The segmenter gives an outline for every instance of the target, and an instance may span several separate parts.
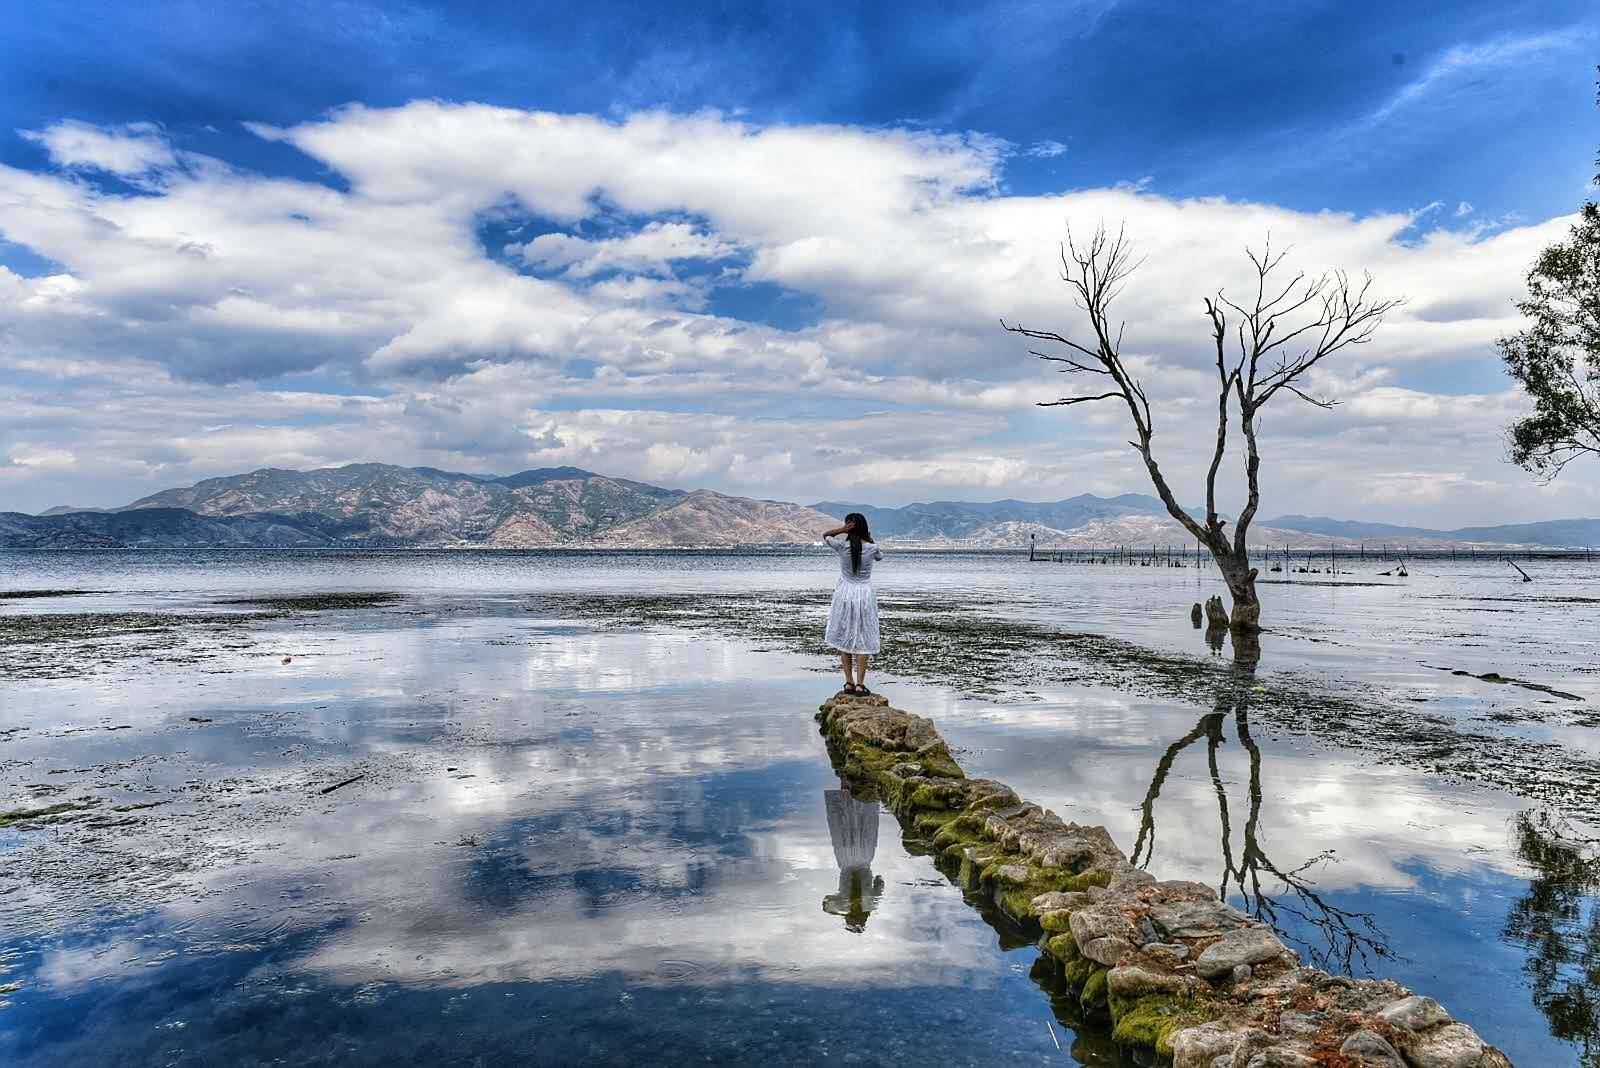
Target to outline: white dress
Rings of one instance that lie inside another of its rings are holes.
[[[825,638],[828,645],[842,652],[857,654],[877,654],[880,649],[880,634],[877,602],[871,580],[873,564],[883,559],[883,554],[874,543],[863,542],[859,573],[852,572],[852,559],[849,538],[831,535],[823,540],[838,555],[842,574],[833,594]]]

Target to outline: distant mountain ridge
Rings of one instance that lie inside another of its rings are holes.
[[[1296,515],[1289,515],[1265,521],[1265,526],[1313,534],[1321,534],[1360,541],[1408,539],[1414,543],[1449,542],[1510,545],[1538,545],[1554,547],[1577,547],[1600,546],[1600,519],[1578,518],[1492,526],[1478,526],[1447,530]]]
[[[919,503],[893,508],[846,502],[820,502],[810,506],[817,510],[839,515],[861,512],[875,536],[915,542],[964,541],[987,537],[997,524],[1012,524],[1063,532],[1074,531],[1096,520],[1133,516],[1167,515],[1161,500],[1147,495],[1126,494],[1111,498],[1085,494],[1054,502],[1032,502],[1010,499],[984,503],[945,501]]]
[[[54,544],[201,545],[235,544],[456,547],[737,545],[811,542],[838,519],[795,504],[659,487],[569,467],[530,470],[507,476],[487,476],[373,463],[305,471],[271,468],[203,480],[191,486],[161,491],[112,510],[53,509],[38,518],[9,513],[0,524],[0,544],[42,546]],[[160,513],[159,520],[139,521],[140,513]]]
[[[1193,540],[1153,495],[1128,494],[1107,498],[1084,494],[1058,501],[926,502],[891,508],[832,500],[805,505],[667,488],[570,467],[535,469],[502,476],[367,463],[304,471],[268,468],[161,491],[115,509],[54,508],[38,516],[0,512],[0,547],[150,546],[609,547],[735,546],[811,543],[846,512],[860,511],[884,543],[930,547],[1013,548],[1101,548],[1112,546],[1188,546]],[[1252,545],[1308,551],[1347,546],[1430,548],[1510,546],[1578,547],[1600,545],[1600,519],[1576,519],[1442,531],[1410,526],[1289,515],[1260,522],[1251,530]]]

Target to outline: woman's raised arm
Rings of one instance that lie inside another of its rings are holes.
[[[824,539],[846,533],[851,529],[851,524],[847,523],[825,532],[822,536]]]

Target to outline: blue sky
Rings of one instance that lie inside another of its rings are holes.
[[[1277,509],[1444,523],[1489,520],[1506,504],[1545,515],[1600,511],[1592,477],[1541,489],[1504,465],[1497,430],[1517,402],[1491,353],[1529,255],[1588,194],[1600,124],[1594,101],[1600,13],[1591,3],[1454,3],[1441,7],[1387,3],[822,5],[700,4],[30,4],[0,10],[1,263],[13,274],[0,383],[21,418],[0,432],[0,507],[112,502],[265,460],[291,467],[371,458],[484,471],[565,460],[648,480],[807,499],[1047,496],[1143,488],[1112,419],[1037,412],[1028,402],[1054,388],[1007,339],[984,333],[1000,315],[1070,313],[1042,265],[1067,224],[1119,213],[1166,266],[1144,297],[1153,366],[1171,362],[1175,437],[1187,434],[1183,372],[1194,356],[1169,308],[1199,296],[1160,287],[1213,276],[1212,245],[1237,249],[1274,226],[1299,242],[1312,266],[1366,267],[1413,302],[1388,351],[1339,372],[1353,418],[1340,425],[1288,415]],[[961,322],[940,323],[948,277],[990,253],[1013,267],[1037,235],[1039,292],[978,285]],[[446,300],[372,262],[322,274],[340,250],[397,233],[394,258],[451,262]],[[776,188],[812,163],[807,137],[844,178],[830,195],[742,196],[741,188]],[[297,230],[231,229],[244,204],[283,200]],[[563,131],[504,141],[505,116],[556,115]],[[629,185],[586,167],[588,138],[601,158],[641,162]],[[126,426],[83,434],[70,413],[86,399]],[[853,251],[839,251],[925,190],[933,197]],[[1042,441],[1078,457],[1078,479],[1034,458]],[[584,173],[563,191],[547,165]],[[659,136],[640,119],[655,114],[678,124]],[[931,418],[970,445],[924,432]],[[742,168],[744,187],[720,183],[730,166]],[[425,221],[396,198],[439,209]],[[260,261],[305,236],[305,250]],[[170,430],[153,442],[143,418]]]
[[[1168,195],[1261,198],[1290,207],[1365,212],[1419,207],[1436,199],[1467,200],[1483,213],[1545,217],[1571,210],[1574,188],[1590,176],[1596,136],[1593,65],[1600,57],[1600,13],[1585,2],[1317,3],[1022,3],[929,5],[912,14],[901,4],[366,4],[335,2],[8,5],[0,19],[0,129],[36,129],[67,116],[102,125],[157,120],[180,143],[274,171],[315,174],[292,153],[265,151],[240,123],[294,124],[351,101],[386,107],[424,97],[603,115],[647,108],[718,109],[764,123],[841,123],[981,131],[1027,146],[1056,141],[1067,151],[1051,159],[1020,154],[1006,169],[1008,187],[1026,193],[1149,178]],[[1440,72],[1454,54],[1545,39],[1545,46],[1501,62]],[[13,136],[5,139],[0,161],[38,167],[42,152]],[[1404,93],[1422,89],[1414,106],[1374,119]]]

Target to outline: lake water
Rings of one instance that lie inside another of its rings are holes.
[[[190,612],[251,594],[396,590],[406,599],[383,608],[282,617],[192,655],[112,657],[69,678],[25,679],[0,664],[0,810],[93,802],[78,821],[0,832],[0,991],[0,1063],[28,1065],[774,1061],[1121,1064],[1114,1047],[1032,972],[1037,953],[1020,933],[963,898],[882,814],[869,879],[843,880],[825,805],[835,780],[811,715],[837,682],[823,659],[758,648],[740,634],[607,627],[538,610],[537,593],[773,593],[831,587],[831,553],[149,552],[0,553],[0,589],[76,588],[98,593],[0,603],[0,613]],[[1238,704],[1157,700],[1102,686],[1060,686],[1017,700],[976,700],[935,682],[876,677],[874,688],[939,724],[968,773],[998,778],[1070,819],[1102,823],[1160,877],[1201,879],[1270,920],[1322,967],[1391,976],[1438,999],[1522,1065],[1596,1065],[1600,1056],[1600,861],[1553,846],[1545,812],[1519,797],[1259,724]],[[1589,755],[1600,730],[1527,713],[1600,704],[1595,621],[1600,574],[1580,563],[1527,563],[1533,584],[1496,562],[1423,561],[1402,584],[1366,563],[1339,588],[1300,575],[1267,587],[1261,674],[1294,673],[1396,691],[1444,720]],[[893,553],[880,572],[882,595],[961,594],[1005,618],[1116,635],[1156,649],[1208,655],[1187,608],[1219,588],[1214,570],[1039,564],[994,554]],[[1581,701],[1471,677],[1491,672],[1552,687]]]

